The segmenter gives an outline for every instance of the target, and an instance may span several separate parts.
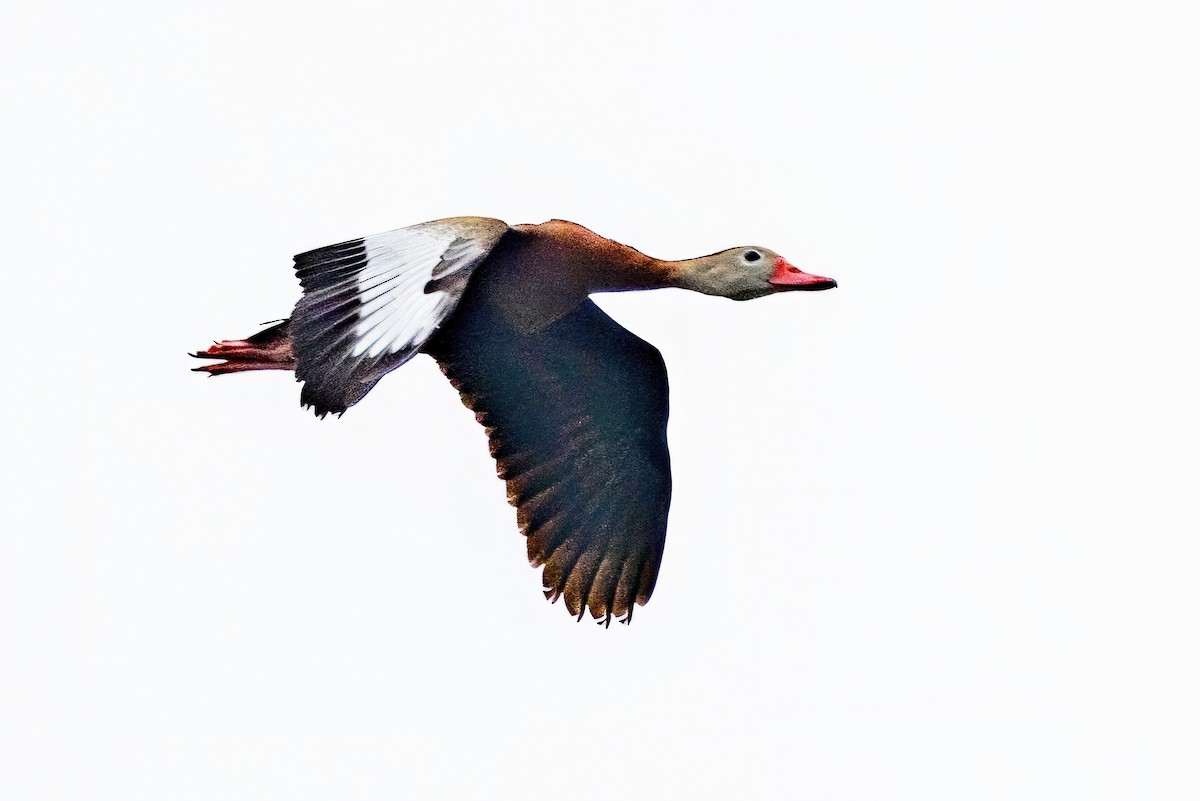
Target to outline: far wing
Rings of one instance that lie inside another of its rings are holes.
[[[295,268],[304,292],[293,313],[290,330],[294,345],[297,379],[304,382],[300,401],[321,416],[330,412],[341,413],[362,398],[383,375],[410,359],[454,310],[474,269],[485,259],[509,227],[499,220],[466,217],[435,221],[333,245],[295,256]]]
[[[671,491],[670,465],[667,445],[668,389],[666,370],[659,351],[613,321],[588,299],[574,311],[536,334],[522,334],[507,326],[496,313],[467,301],[451,326],[427,347],[487,430],[500,477],[507,481],[509,500],[518,508],[518,523],[526,536],[529,559],[534,566],[544,565],[543,584],[548,599],[565,598],[568,611],[582,618],[586,606],[594,619],[631,618],[634,603],[645,604],[654,587],[663,553]]]

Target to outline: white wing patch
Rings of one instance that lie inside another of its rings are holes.
[[[485,259],[509,227],[501,221],[483,218],[455,218],[429,222],[315,250],[296,256],[296,271],[305,292],[291,318],[291,333],[297,361],[296,377],[305,383],[301,402],[314,407],[318,414],[341,412],[361,398],[382,375],[413,357],[454,310],[474,269]]]
[[[384,353],[394,353],[427,340],[441,319],[448,294],[438,290],[425,294],[424,288],[442,261],[443,255],[456,238],[452,231],[432,229],[403,229],[363,239],[368,262],[357,278],[360,305],[352,355],[376,357]]]

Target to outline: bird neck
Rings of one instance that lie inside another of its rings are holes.
[[[715,279],[722,268],[722,262],[714,255],[681,260],[664,260],[651,257],[623,244],[611,242],[612,248],[605,257],[590,262],[590,291],[623,291],[668,288],[683,288],[707,294],[722,294]]]
[[[553,220],[536,225],[519,225],[514,228],[527,238],[527,245],[522,255],[523,269],[540,282],[549,282],[564,293],[577,292],[584,295],[594,292],[613,292],[671,287],[678,285],[678,266],[686,263],[660,260],[649,256],[631,247],[599,235],[577,224],[561,220]]]
[[[618,254],[620,258],[591,261],[588,270],[589,274],[588,279],[590,292],[613,292],[665,288],[677,286],[677,271],[675,266],[678,262],[665,261],[648,256],[624,245],[619,245],[628,252]]]
[[[660,262],[660,272],[670,280],[665,286],[680,288],[707,294],[719,295],[724,294],[716,279],[723,269],[723,262],[718,258],[718,254],[711,255],[676,261]]]

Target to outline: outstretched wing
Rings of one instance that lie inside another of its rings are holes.
[[[466,217],[435,221],[353,240],[295,256],[295,269],[304,291],[290,320],[296,360],[296,377],[304,383],[300,401],[321,416],[330,412],[341,413],[362,398],[383,375],[410,359],[457,306],[473,270],[485,259],[509,227],[499,220]]]
[[[644,605],[653,591],[663,553],[671,488],[667,441],[668,387],[665,365],[658,350],[623,328],[587,299],[571,313],[537,333],[524,334],[507,325],[493,308],[468,298],[451,325],[427,347],[487,431],[500,478],[506,479],[509,499],[518,509],[518,522],[527,539],[528,557],[534,566],[544,565],[543,584],[548,599],[563,597],[570,612],[582,619],[585,608],[607,625],[614,616],[628,623],[635,602]]]

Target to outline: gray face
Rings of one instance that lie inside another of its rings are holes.
[[[748,300],[765,296],[775,292],[769,282],[780,256],[773,251],[755,246],[749,246],[730,249],[710,256],[698,272],[697,278],[703,285],[704,292],[737,300]]]

